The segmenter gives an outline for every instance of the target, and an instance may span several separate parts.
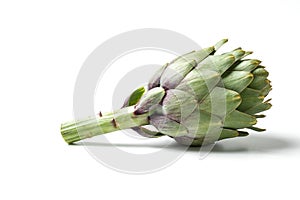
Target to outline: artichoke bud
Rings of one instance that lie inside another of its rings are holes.
[[[149,89],[160,86],[165,90],[165,94],[161,102],[161,113],[158,115],[150,115],[149,122],[157,130],[151,132],[146,128],[137,128],[139,133],[144,132],[151,136],[166,135],[173,137],[179,143],[190,145],[201,145],[213,143],[215,141],[228,138],[245,136],[249,134],[238,129],[247,128],[258,131],[265,130],[252,126],[257,123],[257,118],[265,115],[254,115],[271,107],[270,100],[264,101],[265,96],[269,93],[272,88],[268,79],[268,73],[263,66],[260,66],[261,61],[254,59],[242,59],[253,52],[237,48],[232,51],[218,55],[212,55],[228,40],[222,40],[213,47],[191,52],[179,57],[168,64],[163,66],[151,80],[148,86]],[[141,100],[139,104],[143,104],[145,100]],[[148,109],[139,109],[144,111]]]
[[[131,128],[146,137],[157,137],[165,135],[172,137],[181,144],[199,146],[213,143],[216,141],[229,138],[248,136],[247,132],[241,130],[248,129],[259,131],[264,131],[265,129],[254,127],[258,118],[266,117],[260,113],[267,110],[271,107],[270,100],[272,99],[264,100],[272,88],[271,83],[268,78],[269,72],[261,65],[261,61],[254,59],[243,59],[252,53],[251,51],[245,51],[241,48],[237,48],[229,52],[217,55],[215,53],[228,39],[223,39],[213,46],[185,54],[162,66],[154,75],[148,83],[148,91],[143,87],[139,88],[133,92],[125,102],[123,108],[105,116],[100,116],[99,121],[95,124],[89,120],[79,123],[80,128],[85,131],[78,136],[76,123],[69,123],[63,124],[61,130],[63,136],[68,143],[72,143],[91,136],[91,131],[95,135],[115,131],[120,129]]]

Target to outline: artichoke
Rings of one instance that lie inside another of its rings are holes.
[[[159,137],[167,135],[183,145],[198,146],[210,144],[222,139],[246,136],[249,134],[244,129],[251,129],[257,131],[264,131],[265,129],[255,127],[258,118],[262,118],[266,115],[259,114],[271,107],[270,100],[264,100],[272,88],[268,79],[268,73],[264,66],[260,65],[261,61],[254,59],[243,59],[253,52],[238,48],[226,53],[215,55],[215,53],[228,39],[223,39],[213,46],[185,54],[162,66],[153,76],[147,86],[136,89],[125,101],[123,107],[116,111],[84,120],[61,124],[61,133],[66,142],[70,144],[80,140],[98,135],[123,129],[131,128],[145,137]]]

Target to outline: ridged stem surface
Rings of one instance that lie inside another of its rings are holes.
[[[65,141],[69,144],[76,142],[80,140],[107,133],[112,132],[123,129],[131,128],[133,127],[147,125],[149,122],[148,117],[148,113],[139,115],[134,114],[134,106],[123,108],[114,112],[104,114],[103,116],[100,116],[83,120],[69,122],[61,125],[61,134]]]

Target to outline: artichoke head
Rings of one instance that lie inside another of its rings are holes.
[[[226,53],[215,55],[215,52],[228,40],[224,39],[219,42],[215,45],[201,50],[188,53],[177,58],[171,62],[164,65],[157,71],[146,86],[139,88],[132,93],[125,102],[123,107],[134,106],[134,115],[141,115],[148,113],[149,125],[136,127],[132,129],[145,137],[158,137],[166,135],[172,137],[178,142],[185,145],[199,146],[210,144],[223,139],[249,135],[244,129],[251,129],[257,131],[263,131],[265,130],[254,126],[257,122],[257,118],[266,117],[260,113],[271,108],[270,100],[264,100],[272,88],[268,79],[268,72],[258,59],[245,59],[251,52],[238,48]]]

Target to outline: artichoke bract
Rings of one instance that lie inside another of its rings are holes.
[[[213,46],[185,54],[162,66],[153,76],[147,86],[138,88],[126,99],[122,108],[116,111],[84,120],[61,124],[61,133],[66,142],[70,144],[86,138],[123,129],[131,128],[141,135],[148,137],[155,137],[168,136],[175,139],[179,143],[192,146],[198,146],[210,144],[222,139],[247,136],[246,128],[258,131],[266,130],[254,126],[259,118],[266,117],[260,113],[271,108],[270,99],[264,99],[272,89],[267,71],[258,59],[244,59],[253,52],[238,48],[226,53],[215,55],[215,53],[228,39],[223,39]]]

